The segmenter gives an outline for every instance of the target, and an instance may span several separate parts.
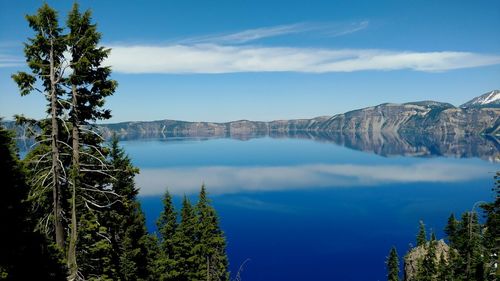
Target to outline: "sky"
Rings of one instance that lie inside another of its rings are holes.
[[[399,103],[424,100],[435,100],[459,105],[477,96],[500,87],[500,1],[429,1],[425,0],[369,1],[344,0],[332,1],[259,0],[249,1],[230,0],[204,1],[78,1],[82,9],[90,9],[102,35],[102,45],[112,49],[110,57],[104,62],[113,68],[112,78],[120,84],[115,94],[107,99],[106,107],[112,110],[113,118],[105,122],[141,121],[166,119],[221,122],[244,119],[267,121],[281,119],[308,118],[335,114],[387,102]],[[0,116],[10,120],[15,113],[35,118],[45,118],[45,101],[39,92],[21,97],[10,76],[17,71],[27,70],[23,55],[23,43],[33,34],[23,16],[35,13],[44,1],[14,1],[0,0]],[[59,11],[60,23],[64,23],[73,1],[45,1]]]

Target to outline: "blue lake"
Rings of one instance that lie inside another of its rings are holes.
[[[242,281],[293,280],[385,280],[385,259],[391,247],[396,246],[401,257],[407,252],[410,243],[414,243],[419,220],[423,220],[428,228],[436,231],[438,238],[443,236],[442,230],[451,212],[458,214],[471,209],[477,201],[488,201],[492,199],[493,174],[500,166],[491,160],[499,151],[489,151],[490,156],[474,154],[462,159],[460,154],[450,157],[428,153],[422,157],[411,157],[358,150],[326,141],[315,141],[310,139],[261,137],[244,140],[226,138],[216,139],[175,138],[128,140],[120,142],[141,172],[137,178],[142,206],[146,213],[148,229],[155,232],[155,221],[161,210],[161,196],[167,186],[179,208],[183,194],[190,196],[194,202],[201,184],[205,182],[211,199],[221,218],[221,225],[227,237],[230,266],[233,276],[243,262],[248,259],[241,274]]]

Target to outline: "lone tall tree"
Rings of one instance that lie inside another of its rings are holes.
[[[80,187],[80,175],[82,171],[80,167],[80,156],[82,144],[95,149],[99,151],[95,137],[87,136],[82,143],[81,138],[81,129],[88,129],[89,121],[107,119],[111,118],[110,111],[101,109],[104,104],[104,98],[114,93],[117,83],[109,78],[111,71],[109,67],[102,66],[103,61],[108,55],[110,50],[103,47],[98,46],[101,35],[96,29],[96,25],[91,23],[91,12],[88,10],[81,14],[77,3],[75,3],[68,17],[67,25],[70,31],[67,37],[68,50],[71,55],[70,66],[72,71],[67,80],[67,84],[71,87],[70,102],[71,106],[70,119],[72,130],[72,167],[71,172],[72,178],[71,213],[71,228],[70,243],[68,253],[68,263],[73,277],[77,271],[76,255],[77,235],[77,220],[76,207],[77,191]],[[106,168],[101,166],[101,170]],[[91,168],[97,170],[100,168]]]
[[[421,246],[424,245],[425,247],[426,242],[427,242],[425,226],[422,220],[421,222],[420,220],[419,225],[419,232],[418,232],[416,240],[417,240],[417,246]]]
[[[198,226],[197,228],[199,240],[198,244],[195,248],[196,252],[196,256],[200,259],[198,263],[199,267],[198,271],[202,280],[223,281],[229,280],[228,267],[228,261],[226,253],[226,243],[224,235],[219,226],[218,217],[214,208],[210,205],[210,201],[207,196],[206,190],[204,185],[202,185],[196,209],[198,217]]]
[[[26,95],[35,90],[41,93],[46,97],[48,103],[47,110],[49,115],[50,123],[41,127],[43,131],[39,141],[46,146],[50,141],[50,153],[39,158],[40,161],[47,157],[51,163],[50,169],[47,173],[47,178],[50,177],[50,181],[43,181],[42,184],[50,185],[52,189],[53,215],[53,221],[56,245],[61,249],[64,249],[65,239],[65,234],[62,218],[62,188],[65,180],[60,158],[60,149],[61,143],[59,129],[62,123],[60,119],[63,107],[61,100],[61,96],[63,93],[61,85],[64,73],[65,66],[64,61],[64,53],[66,49],[65,39],[59,26],[57,12],[45,4],[35,14],[26,16],[29,25],[35,32],[34,37],[30,38],[26,44],[24,49],[27,63],[32,73],[20,72],[11,76],[17,84],[22,95]],[[42,85],[44,89],[39,89],[34,86],[38,80]]]
[[[392,247],[388,257],[387,258],[386,262],[387,268],[387,280],[390,281],[399,281],[399,270],[400,272],[399,265],[399,258],[395,247]]]

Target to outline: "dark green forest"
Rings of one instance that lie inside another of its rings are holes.
[[[225,237],[219,226],[218,216],[209,199],[205,187],[201,187],[198,202],[192,203],[185,196],[180,211],[175,210],[171,196],[167,191],[163,199],[164,209],[157,221],[158,233],[147,233],[145,217],[138,200],[138,188],[134,183],[134,177],[139,171],[121,147],[116,137],[109,141],[103,139],[95,127],[96,121],[110,119],[111,111],[105,108],[105,98],[115,94],[118,83],[110,78],[112,68],[102,65],[111,50],[100,45],[101,36],[88,10],[82,12],[76,3],[63,22],[55,10],[45,4],[34,14],[25,17],[34,34],[27,39],[24,49],[28,72],[17,72],[11,76],[17,84],[21,95],[42,94],[47,103],[39,105],[47,111],[47,119],[36,120],[23,116],[16,116],[16,123],[32,129],[30,135],[37,143],[21,161],[10,131],[0,127],[0,152],[3,194],[0,198],[0,215],[4,225],[0,230],[0,280],[229,280]]]
[[[495,198],[493,202],[485,203],[478,202],[481,211],[479,215],[473,207],[471,211],[465,212],[458,218],[452,213],[448,219],[444,232],[446,237],[439,241],[433,231],[429,236],[423,221],[419,222],[419,230],[416,237],[416,247],[411,247],[404,257],[404,264],[403,281],[495,281],[500,277],[499,260],[498,254],[500,250],[500,171],[494,177],[494,185],[493,190]],[[387,280],[392,281],[401,280],[399,257],[395,248],[392,248],[386,261],[387,267]]]

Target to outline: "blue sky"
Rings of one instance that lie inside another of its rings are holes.
[[[108,99],[107,106],[112,109],[113,117],[110,121],[175,119],[196,121],[265,120],[303,118],[335,114],[362,107],[388,102],[404,102],[430,99],[460,104],[476,96],[500,87],[500,1],[239,1],[80,1],[82,9],[90,8],[103,36],[102,44],[113,48],[109,63],[114,69],[113,78],[120,82],[116,94]],[[8,119],[19,112],[37,118],[44,117],[44,101],[39,93],[21,98],[9,76],[16,71],[24,69],[22,45],[31,34],[23,15],[34,13],[43,1],[0,1],[0,115]],[[47,1],[64,19],[72,1]]]

